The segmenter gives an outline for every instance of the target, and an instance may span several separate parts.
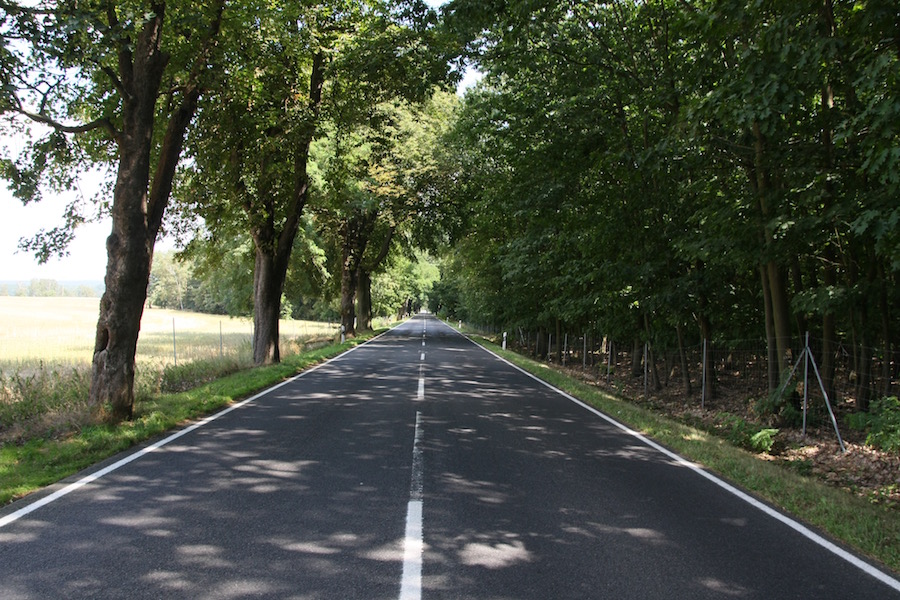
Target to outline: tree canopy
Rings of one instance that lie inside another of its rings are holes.
[[[747,2],[743,0],[579,3],[529,0],[489,3],[458,0],[448,5],[447,18],[473,39],[468,49],[486,76],[480,88],[468,96],[452,142],[460,158],[461,184],[474,201],[472,221],[446,264],[437,302],[462,315],[486,323],[550,327],[557,319],[578,327],[591,327],[615,339],[664,340],[682,328],[706,339],[767,338],[774,388],[806,331],[823,339],[821,362],[830,378],[835,339],[854,344],[860,380],[872,375],[872,348],[878,346],[885,390],[889,390],[898,323],[897,198],[900,48],[895,9],[889,2]]]
[[[852,349],[860,391],[876,377],[886,395],[895,376],[900,262],[900,40],[894,1],[616,0],[599,4],[566,0],[450,1],[438,13],[419,0],[171,2],[96,2],[0,3],[0,111],[12,132],[32,131],[21,156],[2,156],[0,172],[23,202],[37,201],[43,190],[66,189],[89,164],[114,164],[115,187],[99,206],[113,215],[107,280],[96,345],[93,399],[117,417],[130,415],[135,344],[157,235],[164,226],[193,238],[184,255],[193,262],[193,303],[226,312],[254,311],[256,362],[278,361],[278,321],[285,299],[296,310],[338,310],[348,330],[368,326],[372,315],[424,303],[446,315],[499,325],[550,329],[565,324],[625,342],[681,345],[694,340],[761,339],[768,346],[771,389],[783,378],[805,332],[817,337],[823,374],[831,380],[838,343]],[[61,250],[88,213],[75,203],[60,227],[48,229],[26,245],[42,259]],[[455,83],[466,60],[485,76],[464,98],[437,90]],[[154,272],[154,295],[163,276],[185,276],[165,257]],[[439,255],[441,277],[427,296],[419,283],[434,276],[430,255]],[[163,221],[174,188],[179,218]]]

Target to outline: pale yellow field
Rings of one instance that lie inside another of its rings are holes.
[[[31,364],[43,361],[45,365],[77,365],[90,363],[99,308],[99,298],[37,298],[0,296],[0,369]],[[250,351],[253,320],[153,308],[144,310],[138,347],[138,362],[173,363],[176,357],[179,364],[191,360]],[[318,322],[282,320],[280,328],[283,347],[287,340],[332,335],[336,326]]]

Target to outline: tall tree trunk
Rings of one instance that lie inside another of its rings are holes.
[[[767,361],[768,389],[770,394],[774,394],[778,390],[779,384],[778,354],[775,338],[775,334],[774,319],[772,313],[772,305],[770,287],[765,265],[760,265],[759,268],[764,304],[765,326],[767,346]]]
[[[219,31],[224,3],[220,2],[217,6],[191,73],[185,80],[181,100],[170,115],[161,144],[156,153],[156,164],[152,182],[150,178],[156,112],[162,79],[170,57],[162,50],[162,29],[165,18],[164,4],[156,7],[133,42],[123,39],[119,54],[119,84],[123,90],[121,131],[116,134],[119,158],[117,177],[113,195],[112,230],[106,242],[108,259],[105,280],[106,288],[101,299],[92,360],[92,374],[89,401],[102,418],[114,422],[131,418],[133,411],[135,362],[140,323],[146,298],[154,245],[170,196],[175,172],[181,153],[187,127],[195,114],[201,91],[200,77],[209,62],[209,52]]]
[[[866,312],[868,311],[862,310],[860,315],[863,320],[861,326],[861,333],[859,351],[856,393],[857,410],[867,412],[870,404],[870,388],[871,374],[872,352],[868,345],[869,339],[865,329],[868,327]]]
[[[301,216],[308,198],[309,185],[308,166],[310,147],[316,132],[316,118],[320,109],[325,65],[324,56],[320,53],[314,56],[311,74],[309,96],[310,121],[294,141],[291,194],[286,203],[283,222],[276,225],[277,199],[271,194],[262,193],[248,205],[247,210],[265,215],[263,219],[250,228],[256,251],[254,278],[254,329],[253,346],[254,364],[259,365],[280,362],[279,335],[279,322],[282,298],[286,277],[294,242],[299,229]],[[261,156],[261,161],[265,163],[266,158]]]
[[[831,209],[835,194],[833,179],[830,175],[834,172],[834,153],[832,112],[835,98],[833,85],[828,78],[823,83],[821,105],[822,124],[820,138],[824,160],[825,171],[829,175],[823,178],[824,193],[823,198],[824,212]],[[822,354],[820,360],[820,373],[822,377],[824,390],[833,403],[837,403],[835,381],[835,344],[837,335],[834,309],[829,305],[824,308],[822,320]],[[825,244],[823,252],[823,284],[829,292],[837,285],[836,260],[833,247],[830,241]],[[820,7],[820,20],[824,37],[833,38],[836,34],[836,22],[834,16],[832,0],[822,0]]]
[[[790,309],[787,292],[787,286],[783,270],[773,258],[769,258],[765,264],[765,275],[768,284],[771,307],[772,322],[777,353],[777,361],[779,381],[789,373],[791,353],[791,336]],[[754,187],[757,197],[763,230],[764,248],[771,257],[773,253],[774,239],[767,225],[775,215],[771,205],[773,191],[771,181],[768,151],[765,138],[757,121],[752,128],[754,139]]]
[[[148,230],[142,206],[146,206],[146,189],[149,171],[149,144],[133,149],[123,144],[120,148],[120,166],[114,195],[112,231],[106,241],[108,260],[105,281],[105,290],[101,300],[92,362],[91,403],[100,413],[103,418],[113,422],[131,418],[133,410],[133,393],[136,350],[144,302],[146,297],[154,239]]]
[[[562,327],[561,320],[557,318],[555,321],[556,341],[556,346],[557,364],[562,366],[563,350]]]
[[[806,288],[803,283],[802,269],[798,258],[795,256],[790,265],[790,275],[793,286],[794,294],[798,294],[804,291]],[[796,330],[801,336],[809,331],[809,325],[805,314],[799,311],[795,314]]]
[[[360,267],[357,276],[357,322],[359,330],[364,331],[370,331],[372,328],[373,314],[371,292],[371,275],[364,267]]]
[[[638,377],[642,374],[643,360],[643,344],[639,338],[635,338],[633,341],[633,349],[631,355],[631,377]]]
[[[699,292],[697,296],[697,320],[700,330],[701,343],[705,345],[706,350],[705,357],[705,363],[701,368],[701,377],[705,377],[706,398],[713,398],[715,394],[715,362],[713,358],[711,349],[712,335],[712,325],[709,316],[709,301],[704,288],[699,288]],[[702,273],[705,268],[705,264],[701,261],[695,262],[695,269],[698,273]],[[703,360],[703,355],[701,352],[701,360]]]
[[[705,313],[701,313],[698,317],[700,328],[701,338],[705,343],[705,364],[703,370],[705,374],[705,382],[706,396],[709,400],[716,396],[715,382],[716,384],[715,361],[712,350],[712,326],[708,317]]]
[[[822,354],[820,360],[820,373],[822,377],[825,390],[832,402],[837,403],[835,381],[835,354],[836,350],[835,345],[837,336],[835,315],[832,307],[826,307],[823,315],[822,344]],[[825,249],[824,259],[825,263],[823,274],[823,282],[827,290],[833,289],[837,284],[836,267],[835,269],[833,252],[830,246]]]
[[[340,308],[342,329],[347,336],[354,336],[356,332],[355,297],[357,287],[358,265],[358,259],[352,247],[345,242],[342,254]]]
[[[772,306],[772,312],[778,363],[779,381],[783,381],[791,369],[792,350],[791,328],[789,303],[787,295],[785,278],[782,270],[774,261],[770,261],[766,266]]]
[[[286,274],[278,266],[276,257],[257,248],[254,273],[254,320],[253,343],[253,357],[255,365],[271,364],[280,362],[279,334],[280,307],[284,281]]]
[[[679,350],[679,356],[683,385],[686,396],[692,396],[692,386],[690,376],[689,366],[684,342],[683,329],[682,325],[679,323],[676,327],[677,338]]]
[[[660,379],[658,371],[657,360],[653,344],[648,342],[647,351],[647,355],[648,365],[645,365],[645,369],[649,369],[649,374],[651,378],[651,384],[654,390],[658,391],[662,389],[662,385]],[[652,340],[649,317],[647,313],[644,313],[644,321],[645,333],[648,340]]]
[[[890,323],[891,318],[890,304],[888,298],[888,290],[889,280],[884,270],[884,265],[880,263],[878,268],[879,272],[879,285],[880,289],[879,298],[879,305],[881,317],[882,354],[883,354],[881,374],[882,383],[880,392],[883,397],[887,397],[892,395],[892,364],[893,352],[890,331],[891,330]]]

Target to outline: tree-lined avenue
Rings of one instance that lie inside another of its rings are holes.
[[[9,518],[36,500],[28,497],[0,513],[0,592],[2,598],[156,598],[160,597],[397,598],[413,590],[425,598],[878,598],[899,597],[900,584],[872,567],[858,568],[676,460],[486,352],[435,319],[421,315],[349,353],[276,388],[18,519]],[[416,550],[410,551],[409,508],[419,501],[421,536],[420,581],[409,583],[403,575],[415,571]]]

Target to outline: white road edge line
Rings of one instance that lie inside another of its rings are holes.
[[[378,339],[390,331],[389,330],[324,362],[307,369],[302,372],[251,397],[230,406],[194,424],[131,454],[58,490],[0,518],[0,528],[10,524],[38,509],[51,503],[105,476],[134,461],[167,445],[185,435],[216,420],[221,417],[250,403],[288,384],[333,362],[338,361],[352,352]]]
[[[785,515],[707,471],[703,467],[680,456],[602,412],[516,365],[460,333],[474,345],[569,400],[577,404],[648,446],[667,456],[680,465],[686,467],[771,517],[781,522],[823,548],[897,591],[900,591],[900,581],[854,555],[795,520]],[[448,326],[452,331],[456,330]]]
[[[421,413],[417,411],[413,450],[412,470],[410,488],[410,499],[408,503],[405,531],[401,585],[399,600],[420,600],[422,589],[422,558],[424,546],[423,535],[423,459],[421,445],[422,434]]]

